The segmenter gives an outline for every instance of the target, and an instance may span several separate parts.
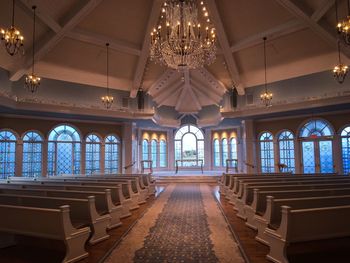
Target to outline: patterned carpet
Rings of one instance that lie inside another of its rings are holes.
[[[105,262],[108,263],[162,263],[212,263],[216,262],[225,263],[243,263],[244,261],[239,250],[238,246],[233,237],[213,195],[213,188],[206,184],[170,184],[151,207],[137,223],[123,240],[110,254]]]
[[[213,250],[213,245],[210,238],[210,232],[204,207],[199,185],[186,185],[184,186],[177,186],[174,190],[158,219],[154,227],[150,228],[150,234],[146,237],[143,248],[136,251],[134,261],[136,263],[141,263],[180,262],[219,262]]]

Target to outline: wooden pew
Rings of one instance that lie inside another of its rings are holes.
[[[0,231],[5,233],[14,234],[51,239],[63,241],[65,245],[66,249],[65,257],[62,261],[62,263],[70,263],[75,262],[87,257],[88,255],[84,247],[85,243],[89,237],[90,232],[90,228],[86,227],[79,229],[74,228],[70,220],[70,209],[68,205],[62,206],[57,209],[47,209],[31,207],[27,207],[4,205],[0,205]]]
[[[288,263],[287,252],[287,247],[292,243],[330,239],[350,236],[350,229],[349,225],[350,219],[350,205],[346,205],[344,206],[336,206],[315,208],[297,209],[287,206],[282,206],[281,224],[276,230],[269,227],[265,230],[267,240],[270,245],[270,251],[266,258],[277,263]]]
[[[21,195],[16,195],[0,194],[0,204],[3,205],[22,206],[43,208],[56,209],[64,205],[70,205],[70,218],[73,226],[78,229],[82,227],[89,226],[91,229],[92,234],[88,242],[92,245],[110,238],[106,231],[112,217],[108,214],[104,215],[99,215],[96,209],[94,196],[90,196],[86,199],[78,199],[68,198],[35,196]]]
[[[101,215],[109,214],[111,217],[110,223],[108,227],[109,229],[117,227],[122,224],[120,219],[124,218],[123,209],[121,206],[114,206],[111,196],[111,189],[95,189],[91,190],[88,188],[80,188],[77,190],[68,190],[63,188],[65,187],[60,187],[56,189],[44,187],[45,186],[36,185],[32,188],[23,188],[23,186],[19,184],[0,184],[0,193],[5,194],[12,194],[23,195],[56,197],[71,198],[86,198],[91,195],[95,196],[95,201],[97,212]],[[131,215],[128,209],[127,217]]]
[[[252,228],[257,230],[257,235],[255,239],[263,244],[267,244],[266,238],[264,232],[269,223],[270,215],[272,211],[270,207],[269,211],[267,208],[267,196],[271,196],[275,199],[284,199],[299,198],[314,197],[331,196],[335,196],[350,195],[350,188],[337,188],[335,189],[319,189],[303,190],[281,191],[261,191],[256,189],[255,193],[257,201],[252,203],[255,203],[254,208],[251,208],[256,210],[252,221],[250,221],[250,217],[247,213],[247,220],[246,225]]]
[[[254,189],[269,190],[292,190],[315,189],[339,188],[350,187],[350,182],[346,183],[340,183],[336,181],[325,182],[313,181],[308,181],[304,182],[300,181],[299,182],[285,183],[287,184],[282,183],[278,185],[270,185],[272,186],[266,185],[261,186],[259,185],[254,185],[244,184],[244,192],[242,198],[237,199],[236,204],[237,216],[245,220],[247,219],[245,212],[245,206],[250,206],[253,200]]]

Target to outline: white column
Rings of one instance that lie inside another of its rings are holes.
[[[210,129],[205,129],[204,144],[204,170],[211,170],[213,169],[212,164],[212,150],[211,133],[212,133]]]
[[[341,137],[340,135],[336,134],[335,136],[334,134],[333,147],[333,158],[334,172],[339,173],[343,173],[342,156]]]
[[[47,177],[48,167],[48,141],[46,139],[43,141],[42,148],[42,175],[43,177]]]
[[[100,173],[104,174],[105,172],[105,142],[103,141],[100,145]]]
[[[302,168],[302,156],[301,141],[297,138],[297,134],[294,136],[296,136],[294,148],[295,154],[295,170],[297,174],[303,173]]]
[[[174,162],[175,156],[174,138],[174,132],[171,130],[170,129],[167,133],[167,151],[168,169],[171,170],[175,170],[175,160]]]
[[[122,135],[123,133],[122,139],[123,137],[122,146],[122,173],[132,173],[132,166],[131,166],[126,169],[124,169],[124,167],[131,165],[134,159],[133,154],[133,129],[134,123],[124,123],[123,128]]]
[[[16,145],[15,162],[15,176],[22,176],[23,162],[23,141],[22,139],[18,139]]]
[[[86,174],[86,143],[84,139],[81,144],[81,174]]]
[[[250,166],[246,166],[245,171],[245,172],[250,173],[257,173],[258,169],[258,164],[256,156],[256,139],[253,120],[245,120],[241,122],[243,127],[242,139],[244,152],[244,156],[243,161],[254,166],[254,168]]]

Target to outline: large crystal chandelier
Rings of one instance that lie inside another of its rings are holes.
[[[343,38],[345,43],[349,45],[350,45],[350,0],[347,1],[347,6],[348,14],[346,19],[342,21],[338,21],[337,7],[338,3],[337,2],[339,1],[336,1],[336,8],[337,24],[337,28],[338,32],[342,37]]]
[[[32,7],[33,11],[33,29],[32,56],[32,72],[26,76],[25,83],[25,88],[32,93],[35,93],[40,85],[41,78],[34,73],[34,67],[35,63],[34,59],[35,51],[35,31],[36,11],[36,6],[34,6]]]
[[[106,87],[107,93],[106,95],[101,97],[101,100],[103,104],[104,104],[107,109],[110,109],[114,101],[114,100],[113,96],[110,96],[109,89],[109,43],[106,43],[107,55],[107,73],[106,71],[107,79],[107,85]]]
[[[199,68],[212,63],[216,57],[216,45],[215,47],[216,37],[215,29],[211,24],[208,11],[203,1],[191,0],[168,0],[164,2],[158,24],[151,33],[151,39],[150,56],[152,60],[174,69],[180,69],[184,68],[193,69]]]
[[[265,71],[264,77],[265,75],[265,80],[264,84],[265,90],[260,96],[262,103],[267,107],[268,107],[272,106],[271,102],[273,97],[273,94],[267,90],[267,70],[266,53],[266,37],[263,38],[264,42],[264,67]]]
[[[1,40],[4,44],[7,52],[12,56],[18,53],[18,51],[22,49],[23,53],[24,51],[23,46],[23,42],[24,38],[20,32],[15,26],[14,24],[15,20],[15,0],[13,0],[12,3],[12,23],[10,28],[4,29],[0,29],[1,36]]]

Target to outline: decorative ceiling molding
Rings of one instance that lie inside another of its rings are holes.
[[[142,82],[143,77],[149,56],[150,37],[150,33],[152,29],[156,24],[158,19],[159,13],[160,15],[162,1],[160,0],[153,0],[153,3],[151,11],[145,31],[145,35],[142,46],[141,54],[138,61],[134,75],[133,84],[132,88],[130,92],[130,96],[131,98],[135,98]]]
[[[279,25],[275,27],[260,33],[248,37],[238,42],[231,46],[231,52],[235,52],[258,45],[260,45],[263,37],[267,37],[269,40],[276,39],[289,34],[300,31],[304,29],[309,28],[299,19],[295,19]],[[335,0],[324,0],[324,1],[320,8],[318,9],[312,14],[311,19],[317,22],[321,19],[334,4]]]
[[[243,84],[242,83],[240,79],[238,67],[235,61],[232,53],[230,49],[230,47],[227,36],[225,32],[224,27],[222,22],[216,5],[215,0],[207,0],[207,3],[212,16],[214,25],[217,32],[217,36],[219,40],[222,50],[227,66],[228,71],[231,78],[237,88],[239,94],[242,95],[245,93]]]
[[[213,90],[209,88],[193,78],[191,80],[191,85],[196,89],[201,91],[206,97],[211,99],[215,101],[215,104],[219,102],[222,98],[220,95],[212,91]]]
[[[65,25],[51,38],[44,44],[35,52],[35,61],[37,62],[40,60],[52,49],[64,38],[67,33],[71,30],[89,14],[95,9],[95,7],[99,5],[102,0],[89,0],[83,7],[79,8],[79,11],[69,18]],[[10,72],[10,81],[16,81],[20,79],[30,67],[32,62],[32,59],[30,55],[27,55],[23,63],[19,63],[19,66]]]
[[[179,78],[179,76],[178,72],[172,69],[168,68],[150,87],[147,92],[150,95],[154,97],[156,97],[159,92],[172,83],[175,79]]]
[[[337,43],[337,38],[335,34],[334,35],[329,32],[321,26],[313,19],[311,18],[302,10],[290,0],[274,0],[282,6],[292,14],[299,19],[304,23],[313,31],[317,34],[331,46],[335,48]],[[342,43],[343,49],[342,48],[342,53],[349,58],[350,58],[350,48],[346,46]],[[334,29],[334,33],[336,33],[335,27]],[[334,0],[330,1],[334,2]]]
[[[210,86],[215,93],[222,97],[223,95],[227,90],[224,84],[213,76],[207,69],[203,68],[195,70],[192,71],[194,76],[199,78],[197,79],[204,80],[206,84],[206,86]]]
[[[157,96],[153,98],[157,104],[157,107],[163,106],[165,101],[169,98],[170,94],[171,95],[173,96],[175,92],[182,89],[184,85],[184,83],[180,81],[181,82],[177,82],[173,83],[174,84],[170,86],[165,89],[162,90]]]

